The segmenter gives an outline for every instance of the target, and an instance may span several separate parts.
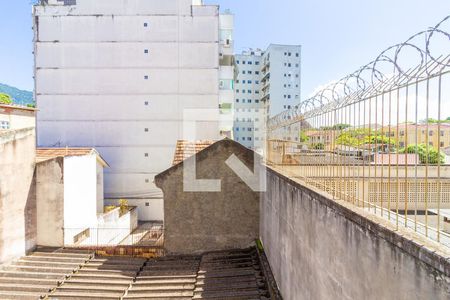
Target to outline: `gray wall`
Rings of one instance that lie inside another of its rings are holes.
[[[63,232],[64,222],[64,180],[63,176],[64,158],[61,157],[56,158],[41,162],[36,165],[36,171],[37,183],[36,188],[37,216],[37,244],[41,246],[64,246],[64,240]]]
[[[168,253],[190,254],[208,251],[249,247],[259,235],[259,193],[253,191],[224,163],[233,153],[249,168],[253,169],[253,152],[232,140],[223,140],[196,154],[197,164],[197,179],[221,179],[221,192],[183,192],[183,162],[156,176],[156,185],[163,190],[164,198],[165,235],[164,246]]]
[[[280,290],[284,299],[450,299],[449,261],[389,229],[360,216],[351,210],[271,170],[267,171],[267,191],[261,202],[261,220],[260,231],[265,250]]]
[[[23,255],[28,251],[33,249],[36,244],[36,209],[34,183],[35,145],[35,131],[33,127],[24,129],[9,131],[0,133],[0,264],[6,262]]]

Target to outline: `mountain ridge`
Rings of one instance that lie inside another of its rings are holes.
[[[0,83],[0,93],[8,94],[11,98],[14,104],[24,105],[25,106],[29,104],[34,104],[34,101],[33,92],[25,90],[22,90],[12,86],[6,84]]]

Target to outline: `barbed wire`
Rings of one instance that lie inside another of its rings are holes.
[[[437,76],[450,69],[450,45],[441,53],[434,53],[432,47],[434,39],[442,38],[450,43],[450,30],[443,28],[450,25],[450,14],[435,26],[411,36],[405,42],[394,45],[381,52],[376,59],[358,69],[352,73],[335,82],[330,83],[318,91],[311,97],[301,102],[296,106],[279,114],[268,120],[267,129],[270,131],[328,112],[338,109],[343,106],[355,103],[393,90],[412,82],[416,82]],[[418,58],[412,66],[403,65],[402,58],[414,58]]]

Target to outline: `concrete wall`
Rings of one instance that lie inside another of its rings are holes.
[[[111,166],[105,173],[105,197],[110,200],[125,198],[139,207],[139,215],[147,220],[163,220],[162,193],[153,183],[154,176],[170,166],[176,141],[183,138],[183,109],[188,108],[218,108],[219,98],[219,18],[217,6],[203,6],[191,7],[193,0],[95,0],[78,0],[77,5],[65,6],[58,5],[34,6],[36,100],[39,107],[38,120],[38,146],[94,146]],[[218,123],[208,121],[198,126],[197,139],[217,139],[219,135]]]
[[[97,199],[98,195],[97,186],[97,155],[90,155],[86,156],[64,157],[64,228],[73,229],[77,228],[83,230],[83,229],[97,226]],[[65,235],[65,243],[69,243],[73,241],[73,237]]]
[[[367,214],[342,202],[334,202],[325,195],[313,191],[299,183],[291,180],[270,169],[267,174],[267,191],[261,200],[261,238],[273,272],[284,299],[450,299],[450,265],[447,257],[432,244],[416,236],[417,243],[410,238],[413,233],[401,229],[395,233],[392,225],[377,219],[362,216]]]
[[[37,244],[41,246],[52,246],[54,247],[63,246],[64,210],[64,158],[60,157],[53,159],[44,161],[36,164],[36,185],[37,219]]]
[[[19,130],[2,132],[0,134],[0,250],[0,264],[23,255],[34,248],[36,244],[36,208],[34,182],[35,150],[35,131],[33,127]]]
[[[164,246],[168,253],[180,253],[185,254],[200,253],[205,251],[220,250],[234,248],[244,248],[250,245],[259,234],[259,193],[252,191],[224,162],[234,153],[248,168],[253,169],[253,152],[232,140],[222,140],[200,152],[196,156],[186,159],[191,160],[196,159],[197,178],[206,179],[221,179],[221,192],[184,192],[183,177],[183,163],[177,165],[160,174],[155,178],[157,186],[163,190],[164,196],[164,213],[165,221]]]
[[[33,110],[14,108],[8,107],[2,106],[4,107],[0,107],[0,121],[5,121],[9,123],[9,129],[15,130],[20,129],[34,127],[36,126],[36,121],[35,116],[36,112]]]

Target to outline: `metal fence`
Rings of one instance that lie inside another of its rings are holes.
[[[450,15],[435,26],[413,36],[404,42],[388,48],[373,61],[347,76],[326,86],[291,110],[282,113],[269,120],[266,160],[292,177],[303,179],[305,183],[328,192],[333,199],[346,201],[391,221],[398,227],[407,227],[445,245],[450,246],[450,49]]]

